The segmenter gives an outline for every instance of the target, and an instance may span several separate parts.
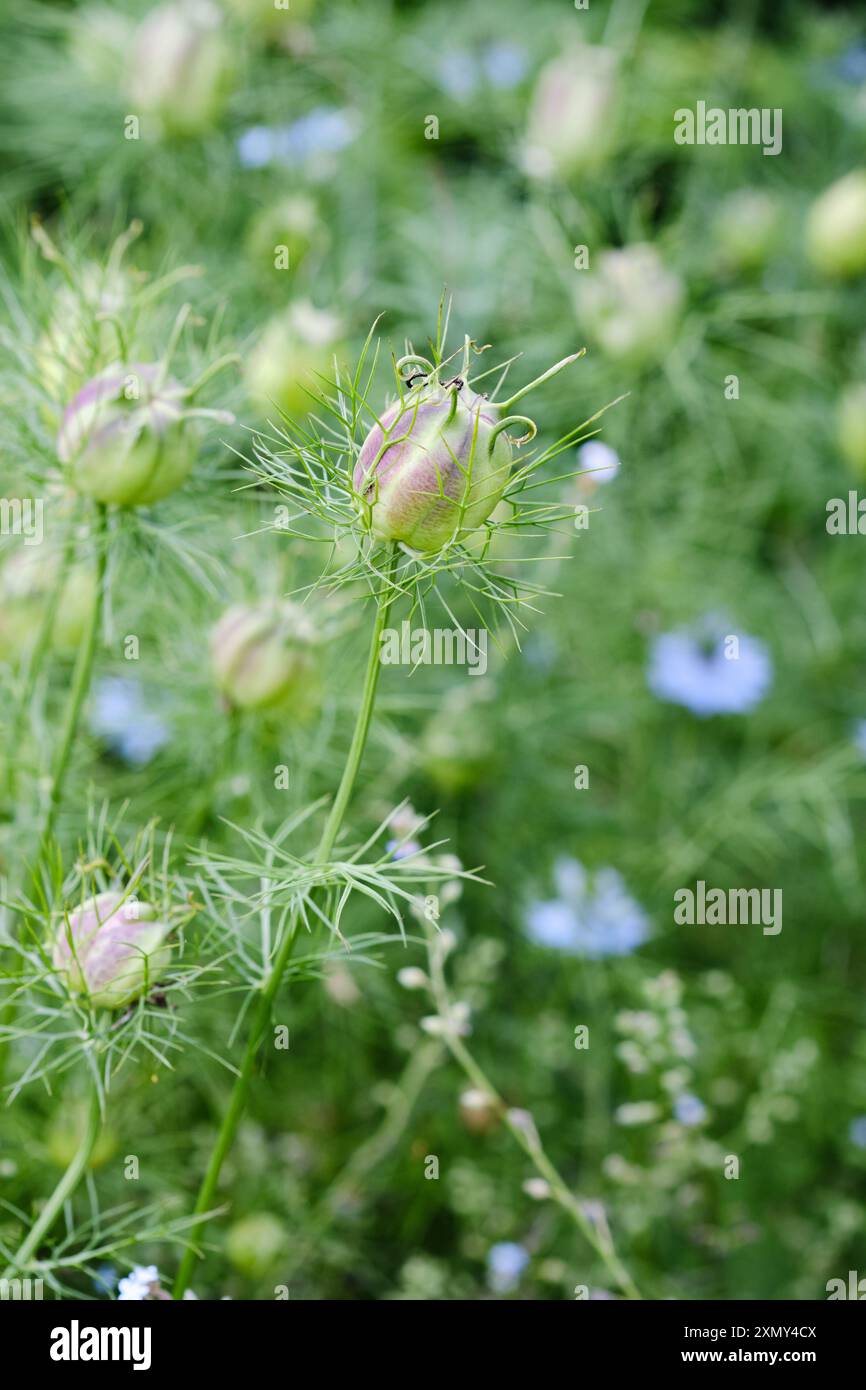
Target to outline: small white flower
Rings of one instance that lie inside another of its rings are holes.
[[[399,970],[397,974],[397,981],[404,988],[408,990],[418,990],[425,989],[430,985],[426,973],[418,967],[406,967]]]
[[[551,1190],[547,1181],[539,1177],[527,1179],[523,1184],[523,1189],[526,1194],[535,1200],[541,1201],[547,1199],[550,1195]]]

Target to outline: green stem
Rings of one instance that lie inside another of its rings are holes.
[[[71,526],[64,543],[57,575],[42,616],[34,646],[28,660],[24,682],[12,721],[9,738],[9,747],[15,750],[19,748],[26,715],[30,708],[43,663],[49,648],[62,593],[71,568],[75,547],[74,531]],[[13,756],[9,761],[8,790],[10,798],[14,799],[17,789],[18,758]]]
[[[67,1199],[73,1194],[85,1172],[100,1132],[101,1124],[101,1107],[98,1087],[94,1084],[92,1091],[84,1135],[76,1153],[42,1210],[37,1220],[11,1262],[1,1277],[6,1279],[25,1268],[45,1235],[49,1231]]]
[[[107,509],[104,504],[98,504],[95,536],[97,547],[95,592],[86,630],[79,648],[73,673],[72,683],[67,701],[60,740],[54,762],[49,800],[43,825],[34,876],[36,880],[47,855],[62,800],[65,781],[79,725],[82,708],[89,691],[102,616],[107,559]]]
[[[31,877],[38,894],[40,874],[49,854],[51,840],[62,799],[65,780],[78,728],[82,708],[89,690],[102,615],[107,558],[107,508],[100,504],[97,509],[97,521],[95,532],[97,546],[95,594],[86,629],[78,650],[57,753],[54,761],[50,793]],[[0,1012],[0,1022],[7,1036],[7,1041],[0,1040],[0,1088],[4,1081],[10,1046],[8,1035],[16,1015],[15,1000],[9,999]],[[22,963],[19,959],[10,972],[10,980],[20,971]],[[32,689],[31,682],[35,682],[32,665],[27,688]],[[43,633],[41,631],[36,652],[41,646]],[[46,643],[54,618],[46,630]],[[44,652],[39,652],[40,663]]]
[[[194,1207],[194,1215],[203,1215],[211,1210],[223,1162],[232,1145],[239,1122],[245,1110],[253,1071],[270,1020],[272,1006],[294,946],[300,917],[297,911],[286,931],[255,1007],[242,1062]],[[323,829],[315,857],[315,864],[325,863],[331,854],[349,802],[363,755],[371,721],[380,669],[381,637],[396,591],[392,582],[399,553],[392,547],[378,599],[361,701],[349,750],[338,790]],[[174,1299],[181,1299],[188,1286],[197,1254],[195,1242],[204,1224],[203,1220],[191,1228],[190,1241],[180,1262],[173,1292]]]
[[[445,978],[441,952],[437,947],[437,942],[428,926],[427,936],[431,989],[438,1015],[443,1024],[442,1038],[454,1058],[477,1089],[487,1096],[516,1142],[548,1184],[551,1198],[569,1215],[588,1243],[597,1253],[613,1279],[628,1299],[641,1299],[642,1295],[617,1254],[611,1234],[604,1220],[601,1232],[596,1230],[579,1201],[570,1190],[546,1153],[534,1128],[521,1125],[451,1024],[451,1003]]]

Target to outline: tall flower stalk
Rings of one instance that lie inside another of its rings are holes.
[[[201,1232],[205,1215],[212,1207],[224,1161],[232,1145],[238,1126],[246,1108],[251,1080],[270,1020],[272,1008],[297,938],[301,915],[298,907],[287,925],[283,938],[261,990],[249,1030],[241,1066],[207,1166],[194,1209],[195,1215],[202,1217],[202,1222],[190,1230],[190,1243],[181,1259],[173,1291],[176,1299],[182,1298],[189,1284],[196,1257],[195,1242]],[[314,866],[326,866],[338,837],[353,791],[369,733],[380,670],[381,636],[397,591],[394,580],[398,556],[396,547],[391,545],[376,598],[376,609],[360,702],[351,741],[339,786],[328,815],[314,856]]]

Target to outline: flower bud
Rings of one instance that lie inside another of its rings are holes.
[[[439,368],[412,354],[397,364],[401,398],[385,410],[362,443],[352,481],[365,526],[376,540],[402,542],[419,551],[433,551],[476,530],[488,519],[502,497],[512,469],[512,442],[504,433],[513,423],[528,426],[528,431],[518,443],[533,437],[537,427],[524,416],[508,416],[510,407],[536,386],[579,356],[568,357],[505,402],[494,402],[472,390],[468,380],[470,342],[466,342],[461,375],[442,382]],[[406,365],[415,370],[408,379],[399,374]]]
[[[0,570],[0,660],[13,661],[30,648],[40,629],[57,579],[60,557],[56,551],[46,552],[44,546],[22,546],[11,554]],[[70,571],[61,590],[54,618],[50,640],[52,648],[62,656],[77,651],[83,637],[95,598],[95,574],[86,566],[74,566]]]
[[[333,378],[333,359],[341,334],[341,324],[334,314],[316,309],[310,302],[302,301],[294,304],[283,314],[272,319],[247,361],[246,378],[249,393],[256,406],[265,413],[276,407],[290,417],[305,417],[314,405],[312,397],[321,386],[320,377]]]
[[[663,356],[674,337],[682,309],[683,289],[680,279],[662,264],[654,247],[648,244],[637,244],[625,248],[603,252],[599,258],[597,270],[583,277],[578,294],[578,310],[605,354],[612,359],[636,366],[657,361]]]
[[[99,894],[65,916],[55,939],[53,961],[55,969],[64,977],[71,993],[85,994],[94,1007],[114,1010],[123,1007],[154,986],[170,964],[171,950],[166,940],[171,928],[156,919],[156,908],[114,891]]]
[[[839,401],[837,416],[837,435],[840,451],[853,472],[861,477],[866,477],[866,383],[855,383],[846,388]]]
[[[231,1264],[240,1273],[249,1278],[261,1278],[286,1253],[288,1246],[287,1232],[281,1222],[271,1214],[262,1212],[249,1215],[234,1223],[229,1229],[226,1242],[226,1253]]]
[[[243,709],[261,709],[273,707],[291,698],[298,712],[307,710],[316,685],[312,649],[316,630],[303,608],[287,600],[270,600],[254,605],[236,605],[227,610],[211,633],[211,658],[217,685],[231,705]]]
[[[193,410],[187,406],[188,389],[166,374],[163,364],[151,363],[126,366],[116,363],[88,382],[73,399],[63,414],[57,444],[59,460],[69,468],[70,481],[76,490],[99,501],[128,507],[149,504],[164,498],[179,487],[191,471],[197,454],[197,440],[186,424],[192,416],[209,416],[227,423],[233,419],[228,413]]]
[[[855,276],[866,269],[866,170],[855,170],[832,184],[813,204],[809,212],[806,229],[808,254],[813,264],[826,275],[845,277]]]
[[[480,1135],[489,1133],[498,1125],[500,1117],[500,1109],[495,1099],[486,1091],[476,1088],[466,1088],[459,1097],[459,1115],[466,1129],[471,1133]]]
[[[534,176],[567,178],[603,163],[611,149],[614,123],[616,55],[610,50],[599,46],[579,45],[544,66],[539,76],[530,111],[524,160],[528,172]]]
[[[179,0],[158,6],[145,17],[134,37],[127,80],[130,101],[141,113],[156,117],[167,134],[186,136],[198,134],[210,128],[219,116],[228,93],[231,71],[231,52],[222,30],[222,18],[219,9],[208,0]]]

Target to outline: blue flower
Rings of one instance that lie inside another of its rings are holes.
[[[699,1098],[691,1094],[681,1094],[674,1102],[674,1114],[679,1123],[689,1127],[701,1124],[706,1117],[706,1108]]]
[[[109,1295],[113,1294],[118,1284],[118,1273],[114,1266],[108,1263],[102,1263],[97,1267],[93,1281],[93,1287],[100,1294]]]
[[[613,448],[599,440],[590,440],[580,446],[577,452],[578,463],[581,470],[586,470],[586,476],[596,483],[608,483],[615,478],[621,466],[621,460]]]
[[[478,75],[476,63],[472,55],[464,50],[450,50],[441,57],[437,65],[437,75],[439,84],[448,95],[459,101],[464,101],[474,93],[478,84]]]
[[[866,1115],[856,1117],[852,1120],[849,1129],[849,1138],[851,1143],[857,1147],[866,1149]]]
[[[684,706],[700,718],[725,713],[746,713],[761,701],[772,681],[772,663],[767,649],[761,641],[747,635],[739,635],[734,643],[729,636],[719,634],[717,624],[712,623],[714,630],[706,641],[688,629],[659,635],[653,643],[647,677],[649,687],[658,698]]]
[[[527,70],[527,60],[524,51],[516,45],[499,40],[489,45],[482,55],[482,64],[488,80],[492,86],[504,89],[512,88],[520,83]]]
[[[521,1276],[529,1261],[529,1254],[521,1244],[510,1242],[502,1242],[490,1247],[487,1258],[487,1277],[489,1286],[495,1293],[506,1293],[512,1291],[518,1284]]]
[[[148,763],[170,739],[170,731],[167,725],[149,706],[139,685],[132,679],[121,677],[106,677],[97,683],[89,722],[92,732],[102,739],[117,756],[130,765],[142,766]]]
[[[303,165],[317,156],[336,154],[352,142],[358,134],[358,121],[354,112],[330,106],[319,106],[290,124],[278,126],[253,126],[244,131],[238,139],[236,148],[241,165],[246,168],[259,169],[275,162],[290,167]]]
[[[531,903],[527,912],[526,931],[530,940],[549,949],[593,959],[630,954],[647,939],[649,931],[648,918],[641,906],[629,895],[621,875],[613,868],[602,868],[594,874],[591,882],[583,866],[571,858],[559,858],[554,869],[558,898]]]

